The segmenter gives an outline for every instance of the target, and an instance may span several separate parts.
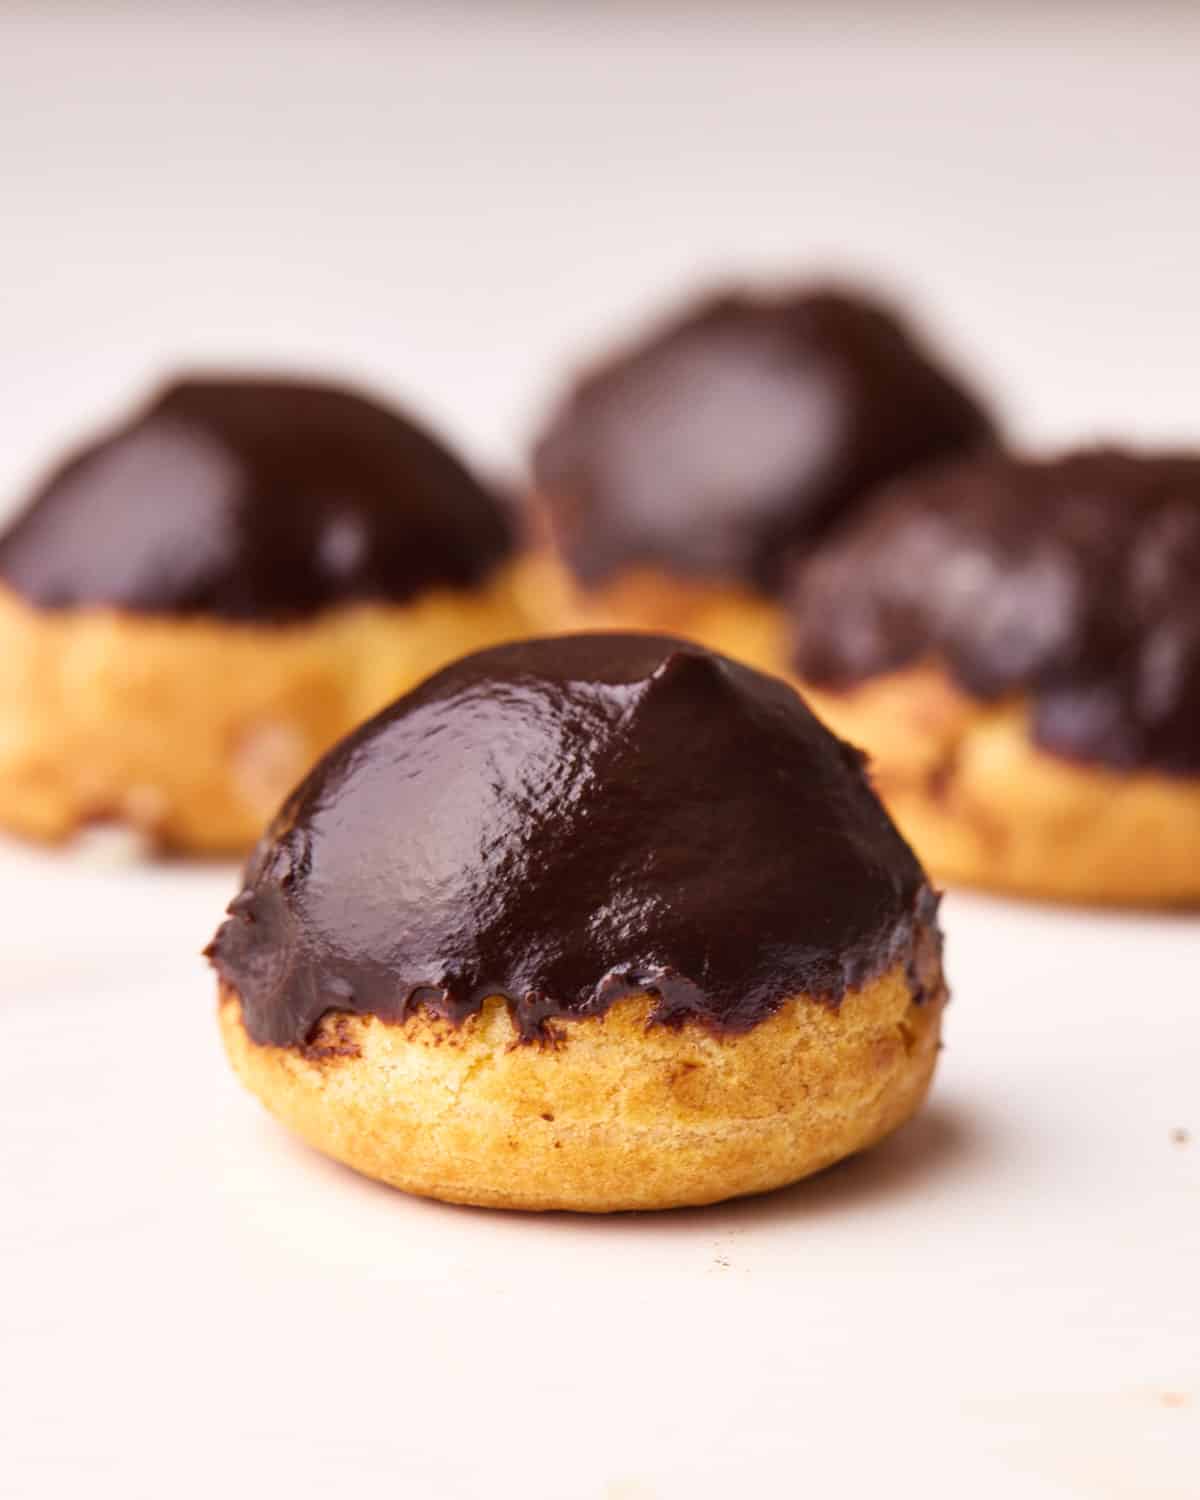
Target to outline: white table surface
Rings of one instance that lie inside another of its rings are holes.
[[[1200,1491],[1200,920],[1065,912],[953,895],[945,906],[954,999],[937,1087],[924,1115],[885,1147],[797,1188],[746,1204],[660,1216],[528,1218],[424,1204],[372,1185],[294,1145],[235,1085],[218,1051],[210,978],[198,956],[234,886],[232,867],[129,864],[100,849],[55,856],[0,843],[0,1204],[0,1495],[22,1497],[247,1495],[632,1500],[748,1496],[1188,1497]],[[856,265],[916,299],[951,346],[989,378],[1021,434],[1038,443],[1103,432],[1182,441],[1200,432],[1200,196],[1196,191],[1200,12],[1011,6],[970,20],[925,9],[410,7],[321,8],[6,8],[0,12],[0,486],[14,497],[63,439],[121,405],[138,383],[184,359],[331,368],[369,378],[428,412],[488,466],[509,465],[569,356],[713,273]]]

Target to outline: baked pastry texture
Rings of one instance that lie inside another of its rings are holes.
[[[1043,461],[993,454],[949,465],[885,488],[853,524],[798,570],[793,582],[794,667],[806,696],[827,724],[869,750],[876,787],[923,859],[939,878],[1038,896],[1104,903],[1187,905],[1200,904],[1200,456],[1093,449]]]
[[[791,555],[807,549],[877,484],[914,467],[991,440],[992,423],[977,399],[945,369],[892,310],[860,294],[819,286],[772,295],[732,291],[699,303],[581,378],[555,411],[533,454],[535,506],[554,542],[534,550],[525,571],[531,607],[582,626],[620,625],[682,633],[769,670],[785,668],[786,619],[778,598]]]
[[[169,386],[117,431],[91,445],[49,476],[0,543],[0,824],[28,836],[55,841],[94,821],[127,822],[160,846],[201,851],[248,849],[289,788],[321,751],[385,702],[461,652],[527,632],[510,566],[513,539],[502,508],[444,447],[404,417],[363,396],[329,386],[280,379],[186,379]]]
[[[293,794],[261,841],[209,953],[220,980],[220,1023],[234,1069],[271,1111],[312,1145],[363,1172],[419,1195],[508,1208],[604,1211],[705,1203],[786,1184],[878,1141],[917,1110],[934,1072],[944,995],[934,893],[868,785],[858,752],[829,735],[788,685],[677,639],[594,634],[493,648],[448,667],[334,748]]]

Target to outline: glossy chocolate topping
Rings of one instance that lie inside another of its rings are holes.
[[[810,542],[870,487],[921,462],[977,446],[991,438],[990,421],[970,394],[939,367],[891,312],[871,302],[832,290],[809,290],[776,297],[729,294],[707,301],[580,381],[558,412],[534,452],[534,482],[549,504],[560,547],[583,584],[598,584],[624,568],[642,565],[776,589],[787,551]]]
[[[844,992],[896,962],[908,963],[916,985],[936,983],[935,902],[918,864],[870,790],[858,752],[829,735],[788,686],[682,641],[650,636],[592,635],[526,642],[464,657],[368,723],[329,754],[293,794],[248,863],[244,887],[209,950],[220,976],[240,994],[248,1033],[260,1043],[303,1045],[326,1010],[368,1013],[396,1021],[420,1003],[457,1022],[492,995],[505,996],[524,1039],[543,1035],[549,1018],[593,1015],[629,993],[651,992],[660,1023],[695,1018],[715,1029],[746,1030],[801,991],[835,1003]]]
[[[497,503],[437,441],[393,411],[350,391],[293,380],[188,379],[170,385],[124,427],[73,457],[49,478],[0,542],[0,580],[40,607],[103,605],[150,613],[205,613],[234,620],[286,620],[358,600],[403,602],[430,588],[477,585],[510,548],[509,528]]]
[[[1124,768],[1144,767],[1185,775],[1200,773],[1200,455],[1144,456],[1099,448],[1041,462],[994,454],[944,467],[886,488],[847,531],[799,569],[794,581],[796,666],[801,676],[819,686],[847,687],[925,659],[942,662],[966,691],[983,700],[1021,692],[1032,696],[1034,738],[1058,755]]]

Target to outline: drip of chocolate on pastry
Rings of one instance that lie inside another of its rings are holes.
[[[559,546],[582,584],[599,585],[623,569],[644,566],[777,591],[787,553],[809,544],[872,486],[915,465],[989,442],[993,427],[981,406],[962,384],[942,368],[889,309],[837,290],[815,289],[771,297],[732,292],[703,302],[636,347],[589,373],[570,393],[534,450],[534,484],[548,503]]]
[[[244,887],[208,952],[221,978],[240,995],[247,1031],[259,1043],[302,1047],[325,1011],[364,1013],[397,1022],[421,1005],[457,1023],[494,995],[506,998],[522,1039],[546,1036],[548,1021],[599,1014],[621,997],[644,992],[654,996],[654,1021],[675,1025],[691,1017],[717,1031],[744,1032],[799,993],[836,1004],[845,991],[903,962],[918,993],[938,986],[937,897],[867,783],[861,754],[829,734],[786,684],[677,640],[651,636],[593,635],[527,642],[473,654],[436,675],[334,748],[295,791],[247,864]]]
[[[1043,462],[995,453],[946,466],[885,488],[854,523],[797,571],[793,581],[795,667],[802,678],[824,688],[849,689],[879,675],[928,661],[943,665],[966,692],[985,702],[1023,693],[1031,698],[1033,739],[1059,756],[1121,769],[1200,775],[1200,454],[1145,455],[1094,448]]]
[[[403,416],[349,390],[290,379],[185,379],[169,385],[127,424],[67,461],[42,486],[0,542],[0,581],[36,605],[49,609],[100,606],[157,614],[205,614],[236,621],[287,621],[354,601],[405,602],[427,590],[478,586],[511,549],[510,529],[500,505],[440,443]]]

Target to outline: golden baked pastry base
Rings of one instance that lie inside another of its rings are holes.
[[[644,995],[621,1001],[603,1015],[555,1023],[556,1044],[519,1044],[508,1009],[497,997],[458,1027],[420,1011],[399,1025],[343,1013],[329,1014],[305,1050],[257,1045],[247,1035],[237,994],[222,990],[219,1021],[229,1056],[240,1078],[277,1118],[312,1146],[355,1169],[406,1191],[452,1202],[517,1209],[604,1212],[705,1204],[794,1182],[882,1139],[916,1112],[929,1086],[938,1053],[942,997],[916,1005],[904,969],[900,966],[846,995],[837,1009],[801,995],[744,1034],[715,1034],[693,1022],[677,1028],[646,1024],[652,1001]]]
[[[280,802],[316,758],[345,733],[440,666],[466,652],[528,633],[512,579],[504,572],[478,592],[433,592],[406,606],[366,605],[329,610],[309,620],[278,626],[196,617],[145,616],[109,609],[40,610],[0,586],[0,825],[31,838],[58,842],[94,821],[132,825],[158,847],[213,853],[245,850],[253,844]]]
[[[831,693],[797,683],[810,705],[832,730],[869,752],[874,786],[922,862],[940,880],[1029,896],[1090,903],[1164,907],[1200,905],[1200,780],[1142,771],[1125,772],[1076,763],[1036,748],[1029,731],[1029,705],[1022,698],[989,705],[964,694],[940,668],[923,666],[883,676],[846,692]]]
[[[546,634],[583,630],[623,630],[682,636],[769,673],[784,676],[787,621],[785,612],[773,601],[738,584],[683,577],[652,568],[629,568],[604,585],[586,590],[575,586],[553,552],[545,548],[530,552],[518,566],[517,576],[527,611]]]

